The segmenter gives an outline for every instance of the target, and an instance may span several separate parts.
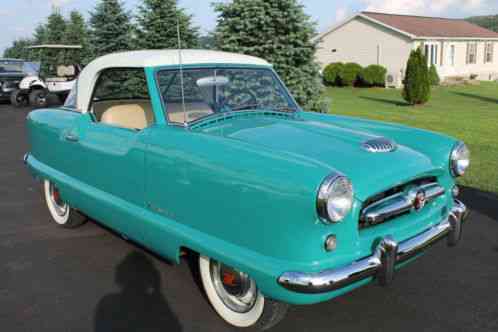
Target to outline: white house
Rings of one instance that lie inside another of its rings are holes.
[[[498,78],[498,33],[483,28],[461,19],[453,19],[399,15],[369,12],[362,12],[333,27],[318,36],[319,46],[316,56],[318,61],[323,68],[330,63],[337,62],[355,62],[363,66],[377,64],[385,66],[388,70],[388,85],[393,86],[400,86],[403,78],[406,64],[411,50],[422,47],[428,59],[428,65],[434,64],[443,80],[452,77],[468,77],[475,74],[481,80],[490,80]]]

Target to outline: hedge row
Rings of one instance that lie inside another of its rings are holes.
[[[387,70],[385,67],[378,65],[371,65],[364,68],[356,63],[332,63],[325,68],[323,74],[324,81],[326,85],[335,86],[366,86],[370,87],[375,86],[385,87]]]

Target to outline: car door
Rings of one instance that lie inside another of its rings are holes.
[[[78,179],[91,188],[93,197],[97,197],[96,203],[89,207],[100,221],[138,241],[143,238],[138,224],[133,221],[130,210],[135,212],[144,207],[144,165],[146,146],[145,141],[149,131],[155,122],[147,91],[147,86],[143,69],[109,69],[101,73],[95,85],[90,106],[89,113],[82,115],[78,128],[72,133],[67,134],[65,138],[72,142],[78,151]]]

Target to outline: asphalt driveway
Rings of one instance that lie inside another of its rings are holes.
[[[0,331],[10,332],[25,331],[51,332],[62,331],[162,331],[166,332],[189,331],[236,331],[229,327],[216,315],[200,292],[187,264],[173,266],[92,222],[76,230],[64,230],[51,224],[39,191],[39,186],[29,175],[22,163],[22,156],[27,150],[24,121],[29,109],[16,110],[5,104],[0,104],[0,233]],[[472,208],[472,215],[464,230],[463,242],[458,247],[450,249],[441,243],[432,248],[428,254],[399,272],[392,287],[382,288],[372,284],[330,302],[312,306],[292,307],[286,319],[273,331],[407,331],[498,331],[498,200],[496,196],[466,189],[461,198]]]

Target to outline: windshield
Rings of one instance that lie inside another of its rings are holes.
[[[0,73],[5,72],[17,72],[22,73],[23,71],[23,62],[17,61],[0,60]]]
[[[297,106],[273,71],[269,69],[240,69],[235,68],[211,69],[183,69],[184,96],[182,97],[182,91],[181,87],[182,77],[179,70],[165,70],[158,73],[158,81],[162,97],[166,106],[169,121],[176,123],[189,123],[218,113],[253,110],[270,110],[286,112],[293,112],[297,110]],[[185,106],[181,103],[184,97]]]

